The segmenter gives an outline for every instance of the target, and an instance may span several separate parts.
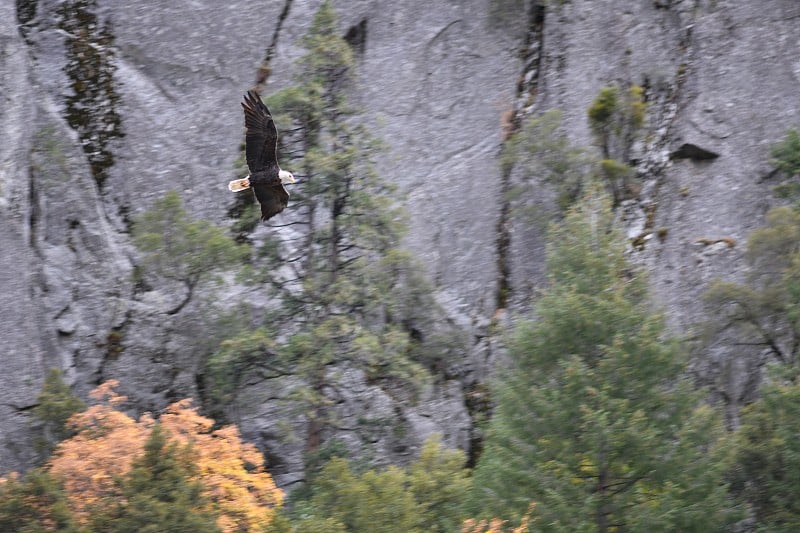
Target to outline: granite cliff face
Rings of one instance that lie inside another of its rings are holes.
[[[399,184],[412,222],[405,244],[424,264],[450,321],[465,331],[467,350],[453,375],[425,390],[417,406],[403,405],[356,373],[346,376],[351,394],[340,403],[344,441],[367,442],[387,458],[402,461],[433,431],[442,432],[447,444],[467,447],[472,430],[463,390],[486,376],[496,355],[487,325],[499,307],[523,308],[543,283],[543,227],[515,215],[518,202],[548,208],[552,194],[545,185],[510,206],[506,192],[523,178],[518,170],[503,176],[497,158],[507,124],[547,109],[561,108],[566,132],[575,144],[592,146],[585,112],[600,88],[612,82],[642,84],[648,103],[645,141],[636,146],[637,170],[644,184],[638,200],[626,203],[619,212],[631,239],[642,238],[630,255],[649,270],[654,293],[675,332],[689,336],[705,313],[699,298],[711,278],[739,279],[743,272],[743,244],[771,204],[769,146],[800,121],[800,5],[794,0],[775,0],[767,6],[743,0],[586,0],[535,2],[516,0],[417,1],[352,0],[336,2],[343,34],[349,32],[357,54],[359,83],[352,98],[364,109],[363,119],[389,147],[378,159],[378,172]],[[63,2],[20,0],[0,6],[0,277],[0,358],[5,369],[0,378],[0,471],[23,468],[32,461],[30,412],[48,367],[60,367],[81,396],[104,379],[117,378],[137,410],[158,409],[177,398],[201,396],[197,379],[202,358],[208,352],[202,306],[194,303],[175,316],[164,314],[180,296],[173,287],[142,287],[134,283],[135,250],[130,243],[129,221],[169,190],[178,190],[192,215],[224,224],[232,200],[224,185],[232,178],[241,132],[240,98],[268,57],[268,93],[291,83],[299,43],[320,1],[227,2],[195,1],[160,2],[72,1],[109,27],[92,49],[110,51],[99,59],[114,81],[96,106],[112,106],[124,137],[109,137],[105,146],[114,159],[100,186],[80,129],[70,124],[67,101],[71,93],[69,34],[63,23]],[[248,386],[234,415],[245,436],[266,451],[281,484],[289,484],[301,474],[301,448],[283,441],[277,418],[296,426],[302,423],[281,399],[290,382],[278,381]],[[735,404],[752,394],[758,378],[748,353],[728,353],[721,344],[696,361],[695,370]],[[368,436],[347,429],[360,417],[400,421],[407,432],[380,431]],[[700,244],[698,239],[734,238],[738,246]],[[261,227],[253,239],[278,238],[272,229]],[[238,288],[220,298],[231,302],[245,293]],[[667,228],[666,239],[655,238],[656,228]]]

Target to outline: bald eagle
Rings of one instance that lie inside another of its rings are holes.
[[[277,162],[277,130],[270,112],[257,93],[251,90],[247,92],[241,105],[244,110],[246,137],[246,159],[250,174],[245,178],[231,181],[228,186],[230,191],[236,192],[252,188],[261,208],[261,220],[265,221],[281,212],[288,204],[289,195],[283,185],[295,182],[292,173],[281,169]]]

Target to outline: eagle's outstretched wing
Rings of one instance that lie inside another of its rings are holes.
[[[253,184],[252,187],[261,209],[261,220],[265,221],[279,213],[288,205],[289,194],[280,182],[276,185],[258,184]]]
[[[277,165],[277,131],[272,117],[267,107],[256,92],[251,90],[246,93],[242,106],[244,110],[246,134],[246,161],[251,174],[258,172]]]

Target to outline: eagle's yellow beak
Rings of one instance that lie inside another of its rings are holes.
[[[295,183],[295,179],[292,173],[284,170],[279,171],[279,177],[281,181],[281,183],[285,184],[290,183]]]

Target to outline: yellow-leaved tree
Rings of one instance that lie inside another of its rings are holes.
[[[134,459],[144,452],[143,446],[153,424],[152,418],[145,414],[137,421],[114,408],[128,399],[112,390],[118,383],[111,379],[95,389],[89,395],[99,403],[71,416],[67,423],[70,430],[77,432],[75,436],[60,443],[56,448],[48,467],[51,473],[62,479],[73,511],[79,523],[86,523],[93,508],[107,498],[112,498],[119,493],[115,479],[128,472]]]
[[[190,443],[197,454],[196,464],[199,470],[199,480],[207,489],[207,495],[215,504],[220,515],[218,522],[223,531],[259,531],[271,523],[275,508],[280,506],[283,500],[283,492],[275,486],[273,479],[263,468],[264,458],[254,445],[241,442],[237,427],[232,425],[212,431],[214,420],[199,415],[196,409],[190,406],[192,400],[182,400],[169,406],[159,419],[161,423],[172,437],[181,443]]]
[[[159,421],[168,439],[188,448],[193,457],[195,467],[192,481],[200,482],[210,510],[218,515],[217,525],[224,532],[261,530],[271,523],[276,508],[282,504],[283,494],[263,467],[263,457],[252,444],[242,443],[235,425],[213,430],[214,421],[199,414],[191,405],[191,400],[183,400],[172,404],[160,415]],[[90,523],[92,513],[121,497],[122,478],[129,473],[135,460],[144,454],[144,445],[156,423],[151,415],[145,414],[137,420],[116,409],[126,398],[113,391],[119,382],[111,380],[94,390],[91,395],[98,403],[73,416],[68,422],[77,435],[58,444],[48,467],[49,471],[62,479],[72,509],[81,524]]]

